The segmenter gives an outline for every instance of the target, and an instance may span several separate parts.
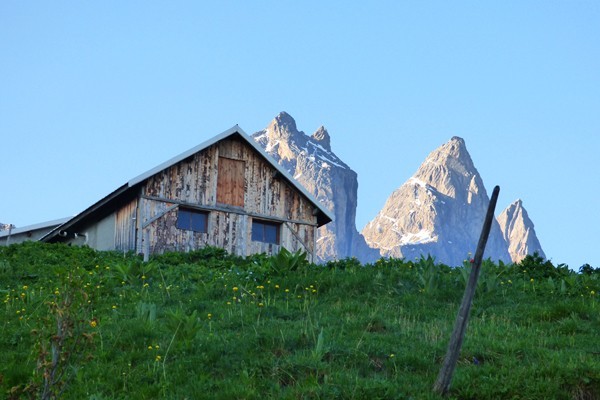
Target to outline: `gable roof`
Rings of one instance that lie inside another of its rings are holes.
[[[79,214],[58,226],[40,239],[41,241],[45,241],[57,235],[59,232],[75,226],[88,216],[97,213],[102,213],[102,210],[110,204],[117,204],[126,201],[132,197],[135,193],[133,189],[137,187],[147,179],[164,170],[197,153],[202,151],[224,139],[233,136],[239,137],[258,152],[290,185],[300,192],[315,206],[317,214],[317,225],[321,226],[334,220],[333,215],[320,204],[318,200],[301,185],[281,166],[257,143],[237,125],[192,148],[141,174],[135,177]]]

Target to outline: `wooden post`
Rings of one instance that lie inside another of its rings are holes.
[[[494,212],[500,188],[496,186],[493,191],[476,251],[470,276],[464,294],[444,361],[434,385],[433,390],[439,394],[446,395],[449,389],[457,360],[459,356],[467,325],[471,306],[475,292],[483,255],[491,227],[494,216]]]

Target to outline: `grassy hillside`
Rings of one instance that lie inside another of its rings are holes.
[[[212,248],[186,254],[167,254],[143,263],[138,257],[73,247],[28,243],[0,248],[0,355],[0,398],[120,399],[439,399],[431,390],[442,362],[470,268],[469,263],[453,269],[426,259],[411,261],[381,260],[374,265],[361,266],[354,260],[344,260],[322,266],[309,265],[300,255],[287,253],[274,258],[259,256],[241,259]],[[519,265],[484,264],[467,334],[449,397],[457,399],[600,399],[600,271],[589,268],[579,274],[536,257],[528,257]]]

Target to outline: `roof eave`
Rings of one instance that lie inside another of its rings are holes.
[[[115,199],[122,194],[132,187],[127,184],[125,184],[120,187],[94,204],[67,221],[60,225],[59,225],[38,240],[44,242],[48,241],[54,237],[60,232],[68,229],[85,218],[89,215],[103,207],[106,204]]]

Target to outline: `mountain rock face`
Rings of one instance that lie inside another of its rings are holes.
[[[266,128],[253,134],[253,138],[302,185],[320,201],[322,205],[331,211],[334,216],[334,221],[319,228],[317,242],[317,257],[322,261],[352,257],[356,257],[362,262],[371,262],[379,257],[379,252],[368,247],[363,237],[358,233],[355,223],[358,182],[356,173],[333,153],[329,134],[325,128],[321,126],[310,136],[297,129],[295,120],[287,113],[281,111]]]
[[[370,247],[379,249],[382,256],[412,259],[429,254],[438,261],[455,267],[475,253],[489,201],[483,182],[466,148],[464,140],[454,136],[450,141],[431,153],[413,176],[399,188],[393,192],[378,215],[364,227],[362,233]],[[498,222],[494,220],[483,258],[511,262],[507,244],[503,237]]]
[[[508,250],[513,262],[519,262],[527,255],[537,252],[539,256],[546,258],[534,229],[534,225],[522,204],[522,201],[519,199],[506,208],[498,217],[498,221],[504,238],[508,245]]]

